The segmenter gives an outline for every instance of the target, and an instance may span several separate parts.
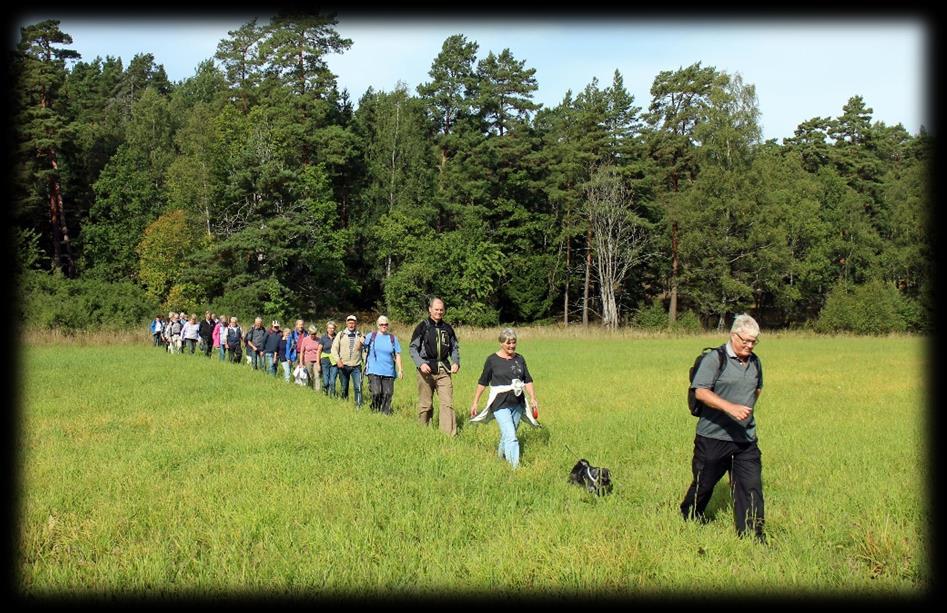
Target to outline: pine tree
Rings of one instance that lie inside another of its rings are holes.
[[[69,136],[59,95],[66,77],[66,61],[80,58],[78,52],[58,46],[72,44],[71,37],[59,29],[59,20],[48,20],[21,28],[21,37],[14,60],[19,98],[18,139],[22,180],[33,184],[24,190],[26,200],[32,201],[42,194],[48,204],[50,241],[53,252],[53,266],[69,276],[76,274],[63,197],[59,153]]]

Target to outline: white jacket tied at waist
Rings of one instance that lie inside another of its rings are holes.
[[[516,396],[521,396],[523,392],[524,384],[520,379],[513,379],[511,385],[504,385],[490,386],[490,391],[486,406],[477,416],[470,419],[469,423],[485,423],[494,418],[493,413],[490,408],[493,402],[498,394],[513,391]],[[541,427],[537,420],[533,416],[528,408],[524,411],[524,415],[532,427]]]

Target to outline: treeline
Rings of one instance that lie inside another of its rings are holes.
[[[262,24],[255,19],[229,34],[187,80],[173,84],[151,54],[142,52],[125,65],[115,57],[82,61],[55,19],[25,27],[13,61],[17,142],[14,214],[25,317],[53,327],[67,321],[53,312],[65,297],[119,284],[119,294],[147,309],[258,313],[268,318],[313,317],[348,309],[381,311],[405,321],[421,317],[429,295],[444,297],[454,323],[552,322],[663,326],[688,322],[717,327],[735,312],[750,311],[766,326],[862,331],[929,330],[932,317],[928,175],[932,138],[872,120],[872,109],[855,94],[836,116],[803,120],[792,138],[762,142],[755,88],[740,77],[699,63],[658,73],[645,103],[633,100],[617,70],[609,84],[594,79],[550,109],[534,103],[535,71],[505,49],[478,59],[479,45],[460,34],[447,37],[418,90],[368,91],[354,105],[324,62],[329,53],[343,53],[353,42],[338,35],[332,15],[281,14]]]

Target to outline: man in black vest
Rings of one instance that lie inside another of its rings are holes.
[[[409,352],[417,368],[417,376],[419,396],[419,422],[426,426],[433,416],[433,394],[436,389],[440,404],[439,417],[439,429],[450,436],[456,436],[456,417],[452,404],[452,375],[458,373],[460,366],[459,343],[452,327],[443,320],[446,308],[443,301],[435,296],[429,303],[429,317],[423,321],[415,328],[410,341]]]

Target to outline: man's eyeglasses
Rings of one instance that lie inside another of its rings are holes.
[[[742,337],[739,333],[734,333],[743,344],[747,346],[756,346],[759,342],[759,338],[753,339],[746,339]]]

